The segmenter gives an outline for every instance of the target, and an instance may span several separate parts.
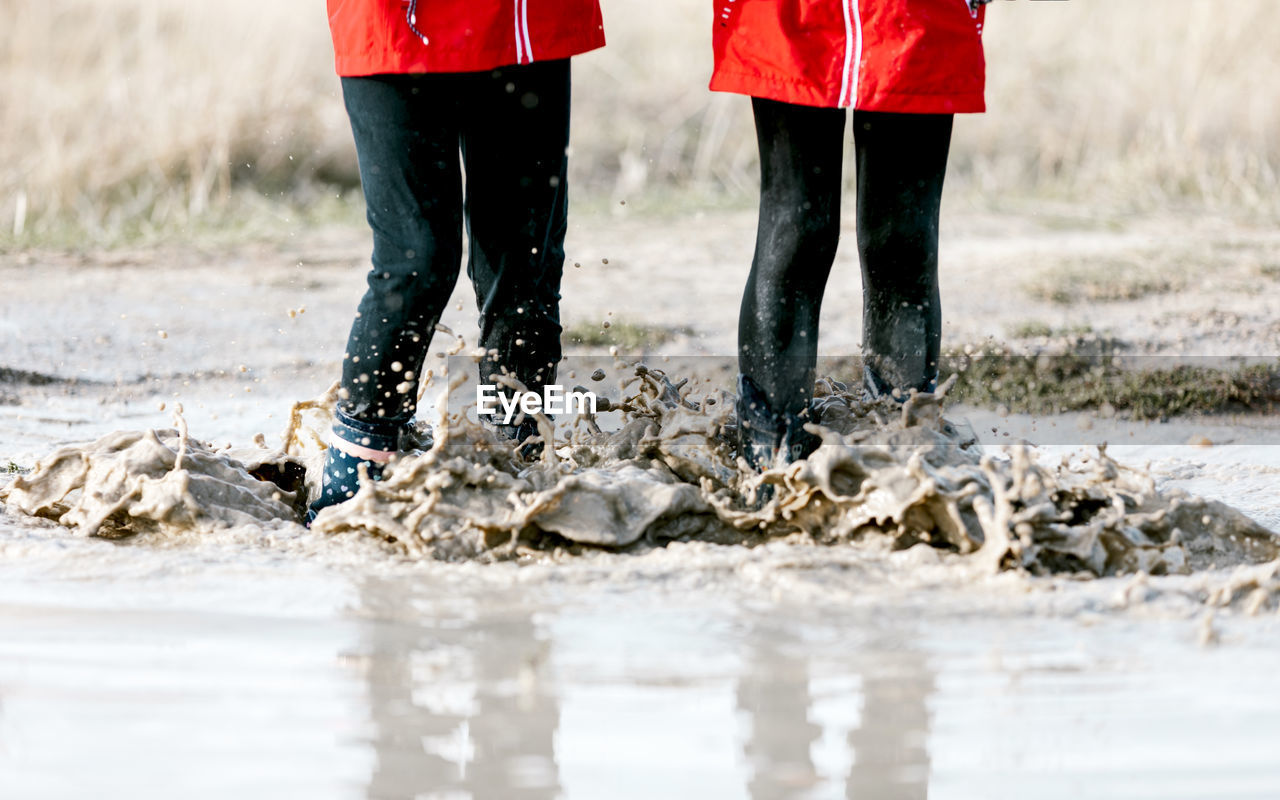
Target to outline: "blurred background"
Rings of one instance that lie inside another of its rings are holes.
[[[321,0],[223,0],[217,4],[171,0],[0,0],[7,35],[0,42],[0,150],[0,248],[99,245],[216,231],[267,237],[287,226],[361,218],[354,152],[333,71],[325,8]],[[961,119],[953,152],[949,202],[995,211],[1036,202],[1068,202],[1111,214],[1172,209],[1270,220],[1280,216],[1279,6],[1272,0],[997,0],[988,12],[989,114]],[[578,209],[624,200],[640,211],[677,212],[697,205],[754,206],[757,171],[749,104],[743,97],[709,93],[711,3],[706,0],[603,0],[608,48],[576,59],[572,169]]]

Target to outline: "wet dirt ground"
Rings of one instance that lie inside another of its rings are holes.
[[[382,543],[356,537],[319,538],[293,523],[200,536],[105,542],[0,507],[0,785],[5,796],[262,797],[795,797],[1271,797],[1280,780],[1276,759],[1276,566],[1267,564],[1181,576],[1090,579],[971,572],[928,547],[891,553],[778,542],[755,548],[684,542],[640,552],[489,565],[410,562]],[[212,249],[170,247],[103,254],[24,253],[1,258],[0,463],[27,469],[56,446],[127,428],[167,427],[179,402],[194,436],[239,445],[283,429],[290,402],[319,394],[334,380],[367,258],[363,230],[331,229],[294,241]],[[1029,321],[1114,335],[1145,354],[1270,356],[1280,351],[1271,298],[1274,235],[1223,223],[1145,220],[1103,226],[1082,218],[957,216],[944,229],[943,299],[948,343],[1010,338]],[[669,333],[662,354],[731,355],[738,296],[750,260],[752,214],[725,214],[678,222],[616,216],[580,220],[571,233],[564,291],[566,326],[621,319]],[[990,444],[1046,436],[1045,459],[1107,440],[1121,462],[1148,466],[1158,484],[1230,503],[1267,527],[1280,526],[1273,484],[1280,467],[1269,417],[1183,418],[1145,424],[1139,443],[1125,444],[1126,422],[1086,414],[1034,419],[982,409],[952,409]],[[823,353],[857,353],[860,295],[854,249],[843,247],[824,307]],[[1102,286],[1120,299],[1065,302],[1044,282],[1075,275],[1077,288],[1097,279],[1082,264],[1156,264],[1177,279],[1153,293]],[[462,281],[444,323],[468,337],[474,329],[474,306]]]

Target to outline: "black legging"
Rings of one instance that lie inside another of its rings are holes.
[[[739,321],[739,369],[763,391],[774,413],[798,414],[808,406],[813,386],[821,303],[839,238],[844,109],[811,108],[753,97],[761,164],[762,185],[757,241],[751,273],[743,297]],[[940,202],[953,121],[952,115],[897,114],[857,111],[853,114],[857,172],[857,235],[863,278],[863,354],[866,364],[885,386],[902,390],[930,390],[936,383],[941,332],[937,261]]]
[[[353,130],[374,244],[368,288],[351,329],[343,369],[339,418],[369,435],[389,434],[413,415],[422,364],[433,333],[459,275],[464,220],[470,243],[468,268],[480,314],[480,345],[497,355],[482,366],[482,377],[508,369],[533,390],[553,379],[560,354],[559,290],[563,266],[567,210],[566,173],[570,99],[570,67],[567,59],[472,73],[389,75],[341,79],[344,97]],[[459,150],[466,168],[465,207]]]

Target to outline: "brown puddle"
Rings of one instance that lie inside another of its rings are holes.
[[[1110,459],[1103,448],[1089,458],[1046,468],[1027,445],[988,454],[941,415],[945,393],[915,396],[904,405],[867,402],[835,381],[821,380],[814,394],[825,444],[807,460],[757,477],[735,463],[733,397],[725,392],[699,393],[698,401],[659,371],[633,364],[634,376],[621,384],[623,395],[610,403],[622,420],[617,431],[601,431],[594,419],[582,418],[533,464],[517,457],[512,446],[458,413],[436,423],[434,440],[394,463],[380,482],[365,482],[354,499],[321,513],[311,529],[318,534],[358,532],[394,542],[410,558],[495,560],[533,553],[642,549],[677,539],[749,544],[785,537],[818,545],[866,544],[900,550],[921,543],[963,555],[984,571],[1022,569],[1032,573],[1163,574],[1268,562],[1280,556],[1280,538],[1227,505],[1179,493],[1158,491],[1151,476]],[[12,509],[56,520],[87,535],[181,532],[298,520],[304,499],[302,464],[317,459],[332,397],[295,405],[284,448],[215,449],[188,436],[180,418],[179,429],[113,433],[90,444],[62,447],[2,491]],[[762,505],[754,502],[759,486],[768,483],[774,495]],[[539,424],[544,436],[558,436],[544,417]]]

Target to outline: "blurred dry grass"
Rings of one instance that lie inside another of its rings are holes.
[[[64,0],[58,3],[0,0],[8,30],[0,46],[0,102],[4,159],[0,166],[0,242],[11,245],[69,233],[75,241],[99,241],[200,224],[243,224],[246,219],[314,208],[359,185],[332,64],[325,15],[319,0],[225,0],[218,4],[155,0]],[[1272,0],[1073,0],[1055,3],[1022,0],[994,4],[988,16],[989,114],[960,121],[953,153],[952,192],[967,192],[976,203],[1014,196],[1050,196],[1112,208],[1152,210],[1169,204],[1271,217],[1280,215],[1280,56],[1280,7]],[[756,178],[754,135],[746,99],[707,93],[711,4],[706,0],[604,0],[609,48],[579,59],[575,68],[574,176],[579,197],[640,198],[693,187],[731,199],[750,200]]]
[[[304,0],[224,0],[218,3],[193,3],[176,0],[62,0],[56,3],[0,0],[0,15],[9,23],[0,51],[0,108],[4,108],[3,149],[6,154],[0,173],[0,218],[36,235],[68,226],[95,239],[180,225],[270,196],[318,193],[325,184],[351,185],[357,179],[345,119],[333,77],[323,4]]]

